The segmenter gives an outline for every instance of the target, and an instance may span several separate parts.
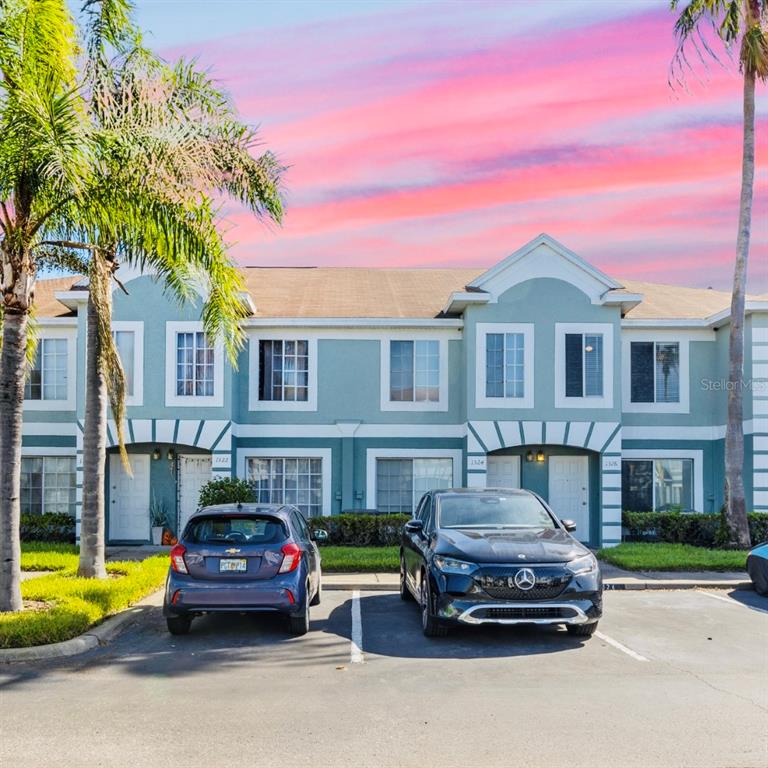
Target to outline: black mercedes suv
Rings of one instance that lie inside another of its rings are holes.
[[[573,635],[592,636],[602,613],[602,578],[595,556],[570,534],[576,529],[571,521],[559,519],[539,496],[526,490],[488,489],[451,489],[428,492],[420,501],[414,518],[404,526],[400,555],[400,593],[403,600],[417,599],[421,608],[423,633],[428,637],[444,636],[451,624],[561,624]]]

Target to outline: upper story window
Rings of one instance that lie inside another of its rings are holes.
[[[130,397],[134,395],[135,387],[135,332],[122,330],[113,332],[114,341],[125,376],[126,395]]]
[[[143,404],[143,321],[113,321],[112,328],[112,333],[116,349],[125,375],[126,395],[126,405],[133,406]]]
[[[633,341],[630,345],[631,383],[631,403],[678,403],[680,399],[680,344],[676,342]]]
[[[613,408],[613,323],[555,323],[555,406],[559,408]]]
[[[403,332],[381,340],[381,382],[380,405],[382,411],[446,411],[448,406],[448,383],[447,372],[448,338],[421,337]]]
[[[391,340],[390,345],[390,402],[438,402],[440,393],[440,369],[439,342],[435,340]]]
[[[206,335],[202,332],[184,332],[176,334],[176,349],[177,353],[176,372],[176,394],[180,396],[194,396],[211,397],[214,393],[214,350]]]
[[[306,339],[302,340],[259,340],[259,401],[307,402],[309,393],[309,344]]]
[[[66,400],[68,395],[68,341],[64,338],[43,338],[38,341],[34,362],[29,371],[24,396],[25,400]]]
[[[566,398],[599,397],[603,397],[603,334],[586,334],[566,333],[565,338],[565,394]]]
[[[317,338],[277,334],[273,331],[266,330],[262,332],[254,331],[250,334],[249,355],[249,410],[284,411],[313,411],[317,409]]]
[[[530,408],[534,405],[533,364],[534,329],[532,324],[518,324],[478,323],[476,327],[476,407],[501,408]]]
[[[166,322],[166,405],[199,407],[210,406],[219,407],[223,405],[223,349],[221,340],[214,342],[203,331],[202,323],[197,321]]]

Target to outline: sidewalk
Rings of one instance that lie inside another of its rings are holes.
[[[601,563],[604,579],[604,589],[609,590],[661,590],[707,588],[722,589],[753,589],[745,572],[630,572],[609,564]],[[330,590],[392,591],[399,589],[399,577],[397,573],[332,573],[324,572],[323,577],[323,589]]]

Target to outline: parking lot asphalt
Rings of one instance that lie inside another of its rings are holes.
[[[0,667],[0,765],[27,768],[198,766],[374,766],[378,768],[467,766],[605,768],[762,768],[768,764],[768,601],[749,591],[607,592],[600,634],[586,641],[554,628],[514,627],[459,628],[442,640],[422,637],[417,607],[388,592],[325,592],[322,604],[313,610],[311,632],[303,638],[290,638],[278,616],[210,616],[195,620],[189,637],[170,637],[158,608],[146,613],[109,646],[72,659]]]

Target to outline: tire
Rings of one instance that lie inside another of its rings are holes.
[[[749,558],[747,568],[748,573],[753,583],[755,591],[759,594],[764,596],[768,596],[768,569],[762,569],[759,563],[751,562],[754,558]]]
[[[405,577],[405,565],[403,557],[401,553],[400,562],[400,572],[399,585],[400,599],[406,602],[412,602],[414,598],[407,585]]]
[[[425,575],[422,579],[420,604],[422,619],[422,630],[424,635],[431,638],[444,637],[448,634],[447,626],[436,617],[433,610],[433,600],[432,591],[429,582],[429,577]]]
[[[179,635],[187,635],[190,631],[192,619],[185,616],[168,616],[166,618],[167,628],[170,634],[178,636]]]
[[[310,623],[310,613],[309,604],[305,603],[303,611],[296,614],[289,615],[289,631],[291,635],[298,636],[303,636],[309,631]]]
[[[598,626],[598,622],[594,622],[588,624],[566,625],[566,629],[570,636],[587,637],[592,636],[596,631]]]
[[[317,590],[315,594],[312,598],[309,604],[311,606],[316,606],[321,603],[322,593],[322,580],[321,576],[318,576],[318,583]]]

